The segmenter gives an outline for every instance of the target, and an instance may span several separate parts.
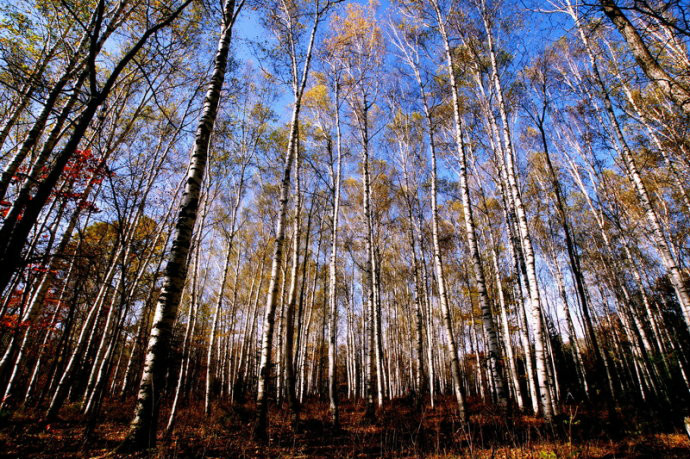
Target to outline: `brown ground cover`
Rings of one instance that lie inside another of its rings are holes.
[[[333,429],[328,421],[327,402],[310,399],[302,408],[298,430],[293,432],[288,414],[272,406],[270,440],[266,445],[251,441],[252,405],[219,404],[209,419],[204,418],[201,403],[193,403],[180,413],[175,429],[169,437],[159,439],[158,449],[140,457],[176,458],[418,458],[525,458],[546,459],[569,458],[690,458],[690,439],[666,418],[647,412],[619,411],[612,417],[604,410],[587,410],[577,406],[564,406],[564,413],[549,424],[533,416],[508,416],[493,411],[475,401],[469,403],[470,425],[464,424],[455,413],[450,398],[438,401],[435,410],[427,407],[418,412],[408,400],[393,400],[378,410],[375,423],[364,420],[364,406],[360,403],[343,403],[340,429]],[[39,426],[35,413],[19,412],[2,418],[0,428],[0,457],[33,458],[75,458],[104,456],[124,438],[131,410],[131,403],[111,403],[105,405],[101,418],[91,425],[77,414],[76,407],[67,406],[58,422]]]

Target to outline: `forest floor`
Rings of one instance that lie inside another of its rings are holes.
[[[576,406],[564,406],[566,414],[558,416],[551,425],[531,416],[501,416],[476,402],[469,401],[470,425],[468,429],[454,413],[452,399],[438,400],[435,410],[427,407],[418,413],[407,400],[395,400],[378,409],[376,422],[365,422],[363,404],[344,403],[341,407],[341,429],[335,431],[328,422],[327,401],[310,401],[303,406],[298,431],[293,433],[287,412],[272,408],[270,438],[266,446],[251,441],[252,406],[216,405],[214,415],[206,420],[201,403],[182,410],[170,438],[159,438],[158,450],[138,457],[173,458],[418,458],[533,458],[537,459],[578,458],[690,458],[690,439],[672,421],[672,415],[662,416],[643,409],[622,410],[611,419],[605,410],[589,410]],[[78,413],[77,406],[66,406],[59,421],[39,427],[34,414],[18,412],[0,417],[0,457],[17,458],[74,458],[103,456],[116,447],[124,437],[131,412],[131,403],[109,403],[103,408],[101,418],[87,434],[87,423]]]

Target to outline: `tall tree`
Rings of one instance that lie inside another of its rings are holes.
[[[331,2],[318,0],[302,7],[311,9],[312,23],[307,30],[302,22],[307,15],[305,10],[301,10],[298,5],[288,0],[280,0],[269,17],[275,28],[278,38],[289,61],[289,78],[293,99],[293,106],[289,129],[288,144],[284,159],[280,186],[275,238],[264,316],[264,323],[261,341],[256,419],[254,427],[254,438],[263,440],[267,438],[268,420],[268,401],[274,320],[279,283],[279,272],[283,259],[283,249],[292,166],[297,155],[299,124],[302,100],[309,75],[316,35],[319,25],[331,6]],[[308,30],[308,35],[303,34]]]
[[[126,438],[117,449],[118,452],[136,451],[155,446],[158,420],[163,382],[167,368],[167,357],[172,330],[188,270],[188,256],[193,232],[197,217],[201,187],[206,171],[209,147],[216,118],[227,67],[233,26],[244,3],[243,1],[236,6],[235,0],[226,0],[223,6],[221,20],[221,30],[214,62],[213,71],[204,100],[204,109],[198,125],[182,200],[175,224],[175,233],[165,269],[164,284],[157,303],[146,353],[146,360],[139,387],[134,415]]]
[[[686,116],[690,116],[690,87],[682,77],[673,76],[661,66],[658,59],[654,56],[638,31],[631,21],[617,4],[615,0],[600,0],[599,4],[605,14],[617,28],[623,37],[641,69],[651,81],[655,85],[670,99],[677,105]]]

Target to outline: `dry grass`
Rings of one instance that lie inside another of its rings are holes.
[[[378,410],[376,423],[365,422],[362,403],[344,403],[341,412],[342,429],[334,430],[328,421],[327,403],[312,400],[304,405],[298,431],[292,431],[288,414],[275,407],[271,410],[270,441],[265,445],[254,443],[250,437],[253,407],[219,403],[210,419],[205,418],[200,404],[194,403],[180,412],[176,427],[170,438],[160,439],[158,451],[149,453],[148,457],[171,458],[205,457],[210,458],[419,458],[533,458],[537,459],[576,458],[690,458],[690,440],[680,432],[637,414],[616,415],[614,421],[602,410],[587,411],[571,407],[566,409],[570,414],[559,417],[550,425],[532,416],[504,416],[476,402],[470,404],[470,426],[463,424],[453,411],[451,400],[441,400],[436,409],[424,408],[420,414],[405,400],[395,400]],[[15,413],[11,419],[3,419],[0,428],[0,457],[35,458],[59,457],[64,458],[94,457],[109,453],[122,439],[126,431],[131,402],[106,405],[102,419],[87,436],[85,422],[73,407],[66,407],[59,422],[43,427],[36,425],[34,413]]]

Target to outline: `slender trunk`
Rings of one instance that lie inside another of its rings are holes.
[[[496,387],[496,401],[499,407],[504,407],[507,403],[505,392],[506,385],[503,373],[503,367],[501,363],[500,348],[486,287],[486,282],[477,240],[477,232],[472,209],[468,180],[466,147],[471,154],[471,144],[465,142],[461,116],[459,112],[459,105],[456,96],[455,100],[456,138],[458,145],[460,175],[460,186],[465,222],[465,231],[469,250],[471,255],[480,308],[482,313],[483,328],[487,335],[487,345],[489,369],[490,375]]]
[[[293,233],[292,256],[290,279],[285,315],[283,355],[284,359],[284,374],[287,394],[288,408],[291,414],[293,428],[297,427],[299,416],[299,409],[296,397],[295,387],[294,356],[294,315],[297,298],[297,288],[299,265],[299,256],[301,237],[301,229],[302,223],[301,219],[302,199],[300,174],[301,170],[299,146],[298,141],[296,156],[297,165],[295,171],[295,200],[296,204],[293,225]]]
[[[335,114],[336,136],[336,150],[337,160],[335,175],[333,182],[333,205],[331,219],[331,250],[329,266],[329,287],[328,291],[329,303],[328,364],[328,382],[329,407],[332,424],[337,427],[339,423],[337,386],[337,343],[336,339],[338,318],[336,291],[337,285],[336,272],[337,274],[338,223],[340,200],[340,191],[342,156],[339,98],[339,82],[335,83]]]
[[[551,159],[551,155],[546,137],[546,134],[543,117],[537,123],[544,150],[547,168],[549,172],[551,184],[555,198],[556,205],[566,244],[566,249],[568,256],[577,294],[582,312],[586,331],[595,354],[596,359],[599,366],[604,366],[604,357],[594,329],[584,277],[581,266],[580,258],[566,210],[565,201],[558,176]],[[614,389],[609,386],[610,392]],[[585,392],[587,390],[585,380]]]
[[[498,67],[491,28],[485,7],[482,7],[482,17],[487,34],[492,80],[503,127],[503,136],[505,159],[504,167],[508,180],[508,186],[516,212],[517,222],[525,264],[534,339],[534,348],[539,395],[540,407],[545,418],[549,421],[553,414],[550,394],[552,382],[548,379],[544,330],[541,318],[542,310],[536,272],[536,263],[524,205],[521,197],[516,175],[515,154],[512,144],[506,105],[503,96],[503,92],[498,72]]]
[[[244,169],[243,171],[240,180],[234,205],[232,211],[230,221],[230,233],[227,244],[227,252],[224,264],[220,287],[213,314],[212,324],[207,353],[206,370],[206,381],[204,407],[204,412],[207,417],[210,413],[210,403],[213,374],[212,373],[212,363],[213,351],[215,344],[219,318],[222,306],[232,253],[235,233],[236,219],[240,204],[243,190],[244,178]],[[240,255],[238,252],[238,266],[240,261]]]
[[[220,289],[218,293],[218,297],[216,301],[212,318],[212,322],[206,359],[206,378],[204,404],[204,413],[207,417],[210,413],[210,408],[212,381],[212,376],[213,350],[215,345],[219,319],[223,301],[230,265],[230,261],[233,253],[232,240],[229,240],[228,243],[226,256],[224,262],[221,279]],[[234,229],[234,213],[232,226]]]
[[[297,154],[298,128],[302,98],[309,73],[313,47],[317,30],[322,12],[317,1],[316,10],[304,59],[301,76],[299,76],[296,61],[297,57],[293,52],[292,57],[293,88],[294,102],[290,126],[290,132],[287,150],[284,158],[283,171],[279,192],[278,219],[276,226],[276,234],[264,316],[264,328],[261,343],[258,386],[257,391],[256,418],[253,434],[254,438],[262,441],[267,439],[268,419],[268,396],[270,380],[271,355],[276,301],[278,286],[278,274],[282,261],[291,173],[293,163]]]
[[[436,276],[439,299],[449,347],[453,388],[462,418],[466,417],[464,405],[464,398],[457,347],[453,330],[452,321],[448,303],[442,260],[439,246],[437,192],[437,176],[435,151],[432,151],[431,201],[432,221],[432,235],[434,267]],[[432,0],[432,4],[443,43],[445,54],[445,62],[451,87],[455,124],[456,141],[458,146],[462,145],[460,138],[460,109],[457,90],[457,84],[455,80],[453,52],[451,48],[450,41],[446,28],[446,18],[443,17],[437,0]]]
[[[175,234],[165,270],[164,283],[156,308],[133,419],[125,441],[117,448],[121,452],[136,451],[155,445],[161,391],[167,367],[167,355],[172,331],[188,269],[187,261],[194,227],[196,222],[202,181],[205,175],[211,133],[214,126],[227,65],[233,24],[239,9],[235,12],[235,0],[226,0],[223,10],[222,28],[214,61],[213,73],[204,102],[204,109],[198,126],[185,189],[175,227]]]

